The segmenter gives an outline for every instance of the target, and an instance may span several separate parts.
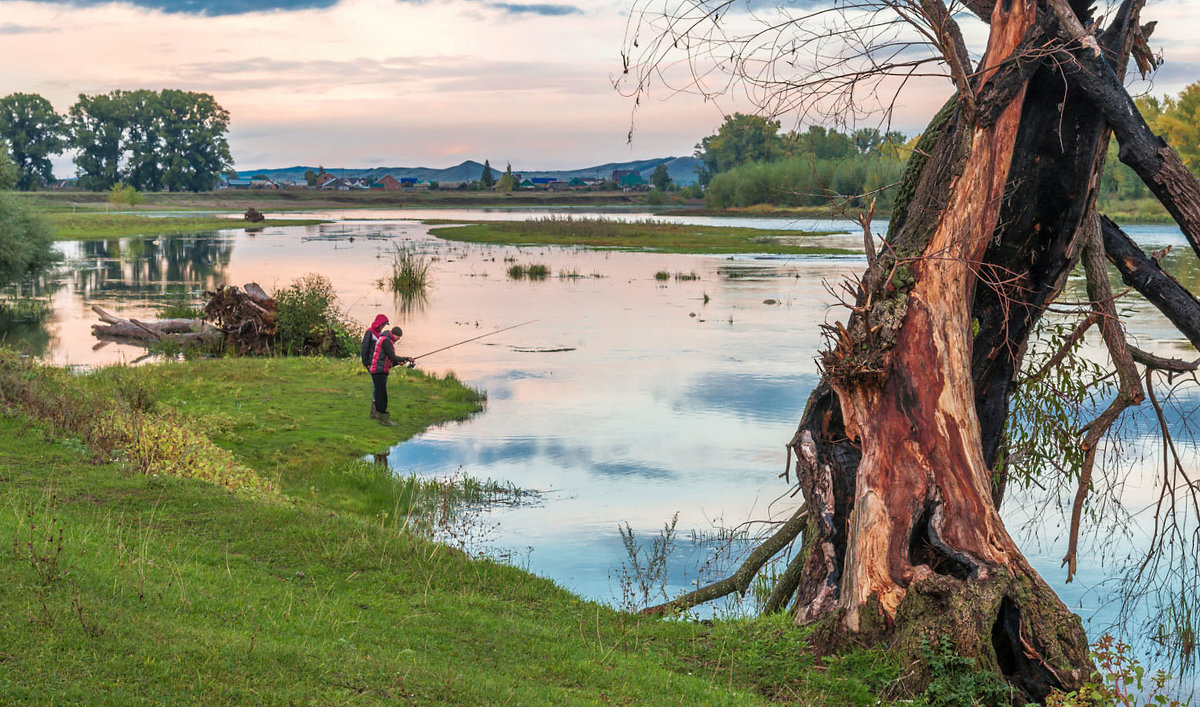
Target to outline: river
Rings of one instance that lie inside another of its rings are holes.
[[[431,210],[424,212],[338,212],[320,215],[339,220],[322,226],[223,231],[192,236],[61,243],[65,267],[22,292],[50,297],[55,311],[45,327],[7,332],[53,363],[88,366],[136,360],[142,350],[115,344],[97,346],[90,332],[93,303],[126,316],[152,315],[164,303],[223,284],[257,281],[270,291],[309,271],[331,278],[350,317],[364,323],[381,311],[405,329],[399,353],[413,355],[531,319],[535,323],[422,359],[421,368],[438,374],[453,371],[466,383],[488,392],[487,410],[464,423],[440,426],[388,451],[388,464],[399,473],[489,478],[539,492],[534,501],[483,510],[474,539],[478,546],[589,598],[621,605],[629,600],[621,569],[628,557],[617,527],[626,524],[645,542],[678,513],[676,551],[671,555],[666,593],[678,594],[723,565],[712,556],[744,522],[785,518],[798,504],[783,479],[785,449],[818,374],[814,359],[822,344],[817,325],[846,317],[826,288],[864,267],[862,257],[709,256],[460,244],[433,238],[417,219],[525,219],[528,211]],[[1131,537],[1093,534],[1075,583],[1065,585],[1061,515],[1013,492],[1004,513],[1034,565],[1096,636],[1118,619],[1111,583],[1104,583],[1144,536],[1161,456],[1150,411],[1143,409],[1126,424],[1132,439],[1124,448],[1125,504],[1139,513],[1130,520]],[[398,242],[433,257],[433,284],[422,303],[402,303],[375,284],[389,269],[388,252]],[[1189,346],[1154,308],[1130,298],[1128,325],[1141,346],[1163,354],[1187,357]],[[861,237],[849,222],[667,217],[676,222],[843,231],[823,242],[861,249]],[[1197,450],[1183,430],[1200,399],[1192,391],[1182,393],[1170,418],[1188,463],[1196,468]],[[1146,247],[1187,246],[1176,228],[1140,225],[1129,230]],[[511,264],[547,264],[551,274],[544,281],[512,280],[505,274]],[[1167,258],[1179,279],[1200,291],[1195,258]],[[608,217],[639,220],[650,214],[622,212]]]

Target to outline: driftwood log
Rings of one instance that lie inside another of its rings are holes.
[[[92,309],[101,319],[102,323],[93,325],[92,330],[94,335],[103,341],[120,341],[136,343],[152,343],[165,340],[172,340],[183,346],[212,345],[219,345],[223,337],[222,331],[201,319],[189,319],[181,318],[161,320],[141,320],[132,318],[126,319],[118,317],[93,304]]]

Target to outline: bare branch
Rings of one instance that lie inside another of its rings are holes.
[[[736,592],[744,596],[758,570],[799,535],[806,524],[808,515],[806,509],[803,505],[793,514],[791,518],[772,535],[756,547],[742,565],[730,576],[665,603],[643,609],[641,613],[649,615],[673,614]]]

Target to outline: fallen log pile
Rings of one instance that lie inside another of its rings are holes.
[[[230,350],[245,355],[261,355],[270,353],[276,342],[276,309],[274,300],[256,283],[248,283],[242,289],[235,286],[220,286],[214,291],[205,293],[208,300],[204,308],[204,317],[193,319],[180,318],[159,320],[144,320],[118,317],[97,306],[91,307],[103,323],[92,325],[93,334],[103,342],[111,341],[152,346],[169,340],[182,347],[199,347],[212,352]]]
[[[208,301],[204,308],[205,318],[211,321],[224,333],[226,346],[243,355],[262,355],[270,352],[277,340],[277,320],[275,301],[256,283],[247,283],[241,290],[236,286],[220,286],[214,291],[205,293]]]

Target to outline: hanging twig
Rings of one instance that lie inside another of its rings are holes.
[[[1118,376],[1118,391],[1113,401],[1087,428],[1087,433],[1081,445],[1085,453],[1072,510],[1067,554],[1063,557],[1063,565],[1068,567],[1067,582],[1071,582],[1077,569],[1077,550],[1082,511],[1090,490],[1096,455],[1100,442],[1123,411],[1142,402],[1145,397],[1134,361],[1131,356],[1122,325],[1116,311],[1105,265],[1104,251],[1099,220],[1093,209],[1082,227],[1089,230],[1082,258],[1087,279],[1087,287],[1094,311],[1098,317],[1102,335]]]

